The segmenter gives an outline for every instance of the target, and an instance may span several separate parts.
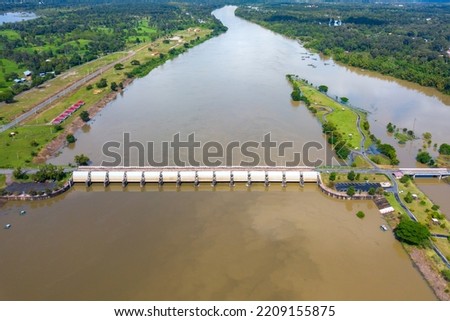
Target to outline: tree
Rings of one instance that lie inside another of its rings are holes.
[[[332,172],[331,174],[330,172],[329,180],[331,181],[335,181],[336,177],[336,172]]]
[[[365,213],[362,211],[358,211],[356,214],[357,217],[361,219],[365,217]]]
[[[88,122],[90,120],[90,116],[88,112],[88,111],[85,110],[80,113],[80,117],[84,122]]]
[[[424,246],[428,245],[429,243],[430,232],[426,226],[420,223],[413,221],[408,218],[403,218],[398,225],[394,230],[396,238],[402,242],[413,245]]]
[[[292,100],[295,101],[300,101],[301,99],[301,93],[299,89],[294,89],[294,91],[292,91],[291,96]]]
[[[404,176],[400,178],[400,182],[404,184],[405,184],[410,181],[411,177],[408,175],[404,175]]]
[[[3,90],[5,91],[0,91],[0,102],[13,103],[14,101],[14,93],[9,90]]]
[[[327,93],[328,91],[328,87],[324,85],[320,85],[318,88],[320,92]]]
[[[379,195],[383,195],[384,191],[383,187],[378,187],[376,190],[376,194]]]
[[[140,65],[140,62],[137,60],[132,60],[131,63],[131,65],[136,66],[136,65]]]
[[[351,197],[354,196],[356,192],[354,186],[350,186],[347,191],[347,195]]]
[[[375,195],[376,191],[377,190],[373,187],[372,187],[368,190],[368,194],[371,195]]]
[[[101,78],[96,84],[97,88],[103,88],[107,87],[107,80],[105,78]]]
[[[440,154],[445,155],[450,155],[450,144],[448,144],[444,143],[440,145],[439,150],[438,150]]]
[[[356,177],[356,175],[354,171],[350,171],[347,176],[347,177],[350,181],[354,181]]]
[[[66,137],[66,141],[69,143],[73,143],[77,140],[76,139],[73,134],[68,134]]]
[[[83,154],[79,154],[81,155],[76,155],[74,158],[75,163],[79,166],[83,166],[88,165],[88,164],[90,161],[89,157]]]
[[[114,69],[117,70],[122,70],[124,67],[124,65],[120,63],[118,63],[114,65]]]
[[[427,141],[428,141],[432,138],[432,134],[428,132],[424,132],[426,133],[423,133],[423,139]]]
[[[389,122],[387,126],[387,130],[389,133],[393,133],[395,129],[395,126],[391,123]]]
[[[110,90],[117,91],[118,86],[116,82],[111,82],[110,88],[112,89]]]
[[[368,131],[370,129],[370,125],[368,121],[364,121],[362,124],[364,130]]]
[[[13,173],[13,177],[16,179],[28,179],[28,176],[25,171],[23,171],[21,167],[18,167],[14,169]]]
[[[404,198],[405,202],[410,203],[412,203],[414,199],[411,193],[409,191],[405,196]]]
[[[432,158],[432,156],[427,152],[426,151],[422,151],[417,154],[416,159],[417,161],[423,164],[429,164],[431,162]]]
[[[350,100],[346,97],[340,97],[341,102],[345,104],[346,103]]]
[[[44,182],[48,180],[52,180],[57,181],[62,180],[66,175],[63,169],[52,164],[46,164],[39,168],[39,169],[33,176],[34,180],[37,182]]]

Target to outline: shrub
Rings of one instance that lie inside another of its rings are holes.
[[[18,167],[14,169],[13,173],[13,177],[16,179],[28,179],[28,176],[25,171],[22,170],[21,167]]]
[[[73,134],[68,134],[66,137],[67,142],[69,143],[73,143],[77,140],[76,139]]]
[[[110,90],[117,91],[118,86],[116,82],[111,82],[110,88],[112,89]]]
[[[347,177],[350,181],[354,181],[356,176],[356,175],[354,171],[350,171],[347,176]]]
[[[361,219],[365,217],[365,213],[362,211],[358,211],[356,214],[357,217]]]
[[[351,196],[351,197],[355,195],[356,192],[354,187],[352,186],[350,186],[347,191],[347,195]]]
[[[107,85],[107,80],[105,78],[101,78],[96,84],[96,87],[99,88],[103,88],[107,87],[108,83]]]
[[[442,276],[443,276],[446,281],[450,282],[450,269],[443,269],[445,270],[441,271]]]
[[[74,158],[75,163],[79,166],[81,166],[88,165],[88,164],[90,160],[86,155],[82,154],[78,155],[77,154]]]
[[[90,119],[90,117],[88,111],[83,111],[80,113],[80,117],[84,122],[88,122]]]
[[[336,172],[332,172],[331,174],[330,172],[329,180],[331,181],[335,181],[336,179]]]
[[[409,191],[404,198],[405,202],[410,203],[414,202],[413,201],[413,197],[411,193]]]
[[[443,143],[445,144],[441,144],[438,151],[439,151],[440,154],[445,155],[450,155],[450,144]]]
[[[439,210],[440,206],[435,204],[434,204],[431,209],[435,211]]]

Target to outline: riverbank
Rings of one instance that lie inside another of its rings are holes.
[[[170,38],[166,37],[158,39],[153,42],[141,45],[133,54],[121,59],[119,66],[105,70],[99,75],[72,92],[59,99],[43,110],[35,114],[20,125],[0,134],[0,146],[2,150],[0,157],[0,168],[34,167],[55,155],[66,143],[66,134],[73,134],[84,125],[79,116],[83,111],[88,111],[91,118],[98,113],[105,105],[116,97],[135,77],[132,72],[139,67],[139,73],[136,77],[141,77],[149,73],[150,71],[191,48],[213,37],[213,29],[203,29],[199,27],[179,31]],[[69,106],[79,100],[83,100],[86,104],[74,113],[62,123],[62,127],[53,126],[49,123]],[[107,84],[106,88],[96,88],[98,83],[101,78],[105,79]],[[114,82],[117,86],[116,90],[111,89]]]
[[[414,265],[424,278],[440,300],[450,300],[450,282],[445,280],[441,272],[449,268],[437,254],[436,250],[450,261],[450,239],[433,237],[430,240],[432,247],[423,248],[409,245],[402,243],[403,247],[410,257]],[[439,209],[435,207],[428,197],[417,188],[412,181],[405,183],[398,181],[399,187],[402,196],[406,198],[407,193],[412,191],[417,197],[410,203],[405,202],[408,208],[418,221],[428,227],[431,233],[448,235],[449,231],[449,223],[445,218],[441,216],[440,223],[436,224],[432,219],[438,215],[442,214]],[[386,197],[390,204],[395,208],[395,212],[384,216],[391,229],[394,230],[401,218],[409,216],[396,199],[393,194],[389,193]]]
[[[319,91],[320,89],[327,91],[326,85],[315,88],[305,80],[301,80],[296,76],[288,75],[288,79],[295,88],[291,96],[294,100],[303,101],[308,108],[323,125],[332,121],[333,129],[351,150],[349,154],[356,150],[355,146],[360,146],[362,151],[361,157],[368,162],[365,152],[365,138],[371,136],[367,126],[365,134],[360,124],[367,120],[363,118],[357,121],[358,111],[350,110],[345,114],[347,108]],[[450,239],[446,242],[441,242],[437,245],[435,239],[431,244],[436,247],[435,252],[431,249],[427,252],[435,255],[417,255],[422,250],[426,253],[426,249],[417,248],[414,254],[404,246],[411,259],[440,300],[448,300],[448,293],[450,289],[449,283],[444,280],[441,273],[448,268],[438,256],[437,252],[448,260],[450,259]],[[425,195],[418,190],[412,182],[404,180],[398,182],[399,191],[407,201],[409,209],[416,216],[418,221],[426,226],[432,234],[450,235],[449,224],[440,211]],[[401,216],[408,216],[392,193],[385,193],[390,204],[397,212],[399,216],[391,213],[385,217],[393,231],[396,227]],[[324,194],[339,199],[353,199],[347,193],[335,191],[330,185],[335,185],[329,179],[329,174],[324,174],[324,183],[320,182],[319,187]],[[370,199],[374,197],[365,193],[360,195],[352,195],[362,199]],[[342,182],[346,180],[342,174],[336,175],[335,180]],[[342,113],[342,116],[332,118],[337,113]],[[377,176],[373,176],[370,180],[377,180]],[[368,174],[365,180],[370,179]],[[366,114],[362,113],[361,118]],[[414,198],[410,202],[409,198]]]

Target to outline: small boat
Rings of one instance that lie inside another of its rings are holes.
[[[10,224],[6,224],[4,228],[7,229],[9,229],[13,226]]]
[[[26,211],[25,210],[21,210],[20,213],[20,215],[25,215],[26,213]]]
[[[383,224],[383,225],[380,226],[380,229],[383,231],[387,231],[388,230],[387,226]]]

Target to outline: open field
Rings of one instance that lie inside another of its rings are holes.
[[[417,199],[413,200],[412,203],[405,203],[413,214],[415,215],[419,222],[429,227],[430,231],[433,233],[450,234],[450,225],[448,221],[444,218],[439,220],[441,224],[434,224],[431,219],[432,212],[442,213],[439,209],[437,210],[433,210],[432,207],[434,205],[428,198],[415,184],[411,181],[405,184],[398,182],[399,186],[399,190],[402,191],[400,195],[403,200],[408,192],[417,195]]]

